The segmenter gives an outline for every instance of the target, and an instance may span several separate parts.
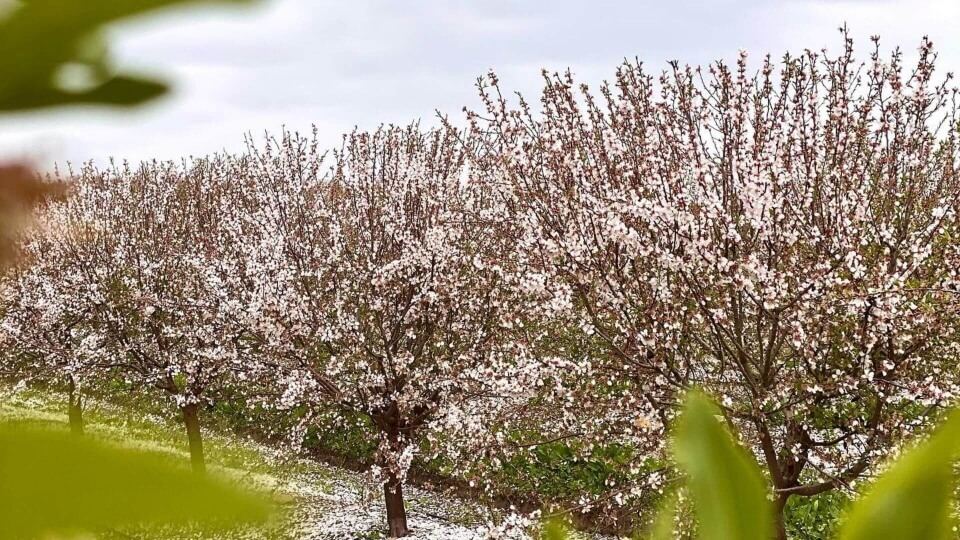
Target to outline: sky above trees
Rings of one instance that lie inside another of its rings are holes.
[[[399,4],[382,0],[339,2],[271,0],[254,9],[200,10],[155,18],[148,23],[132,22],[115,29],[117,63],[166,71],[177,85],[174,95],[151,108],[131,114],[90,110],[8,118],[0,127],[0,156],[30,156],[44,165],[92,159],[103,165],[109,156],[133,160],[168,159],[243,149],[245,132],[259,140],[265,130],[279,133],[281,126],[306,131],[315,123],[321,140],[332,145],[355,125],[367,130],[384,121],[403,124],[419,118],[433,125],[437,109],[460,120],[462,106],[478,107],[475,78],[494,68],[506,87],[534,95],[541,86],[540,69],[561,70],[571,68],[579,80],[595,85],[612,77],[616,65],[625,58],[641,58],[648,68],[659,70],[671,59],[693,64],[719,59],[734,62],[741,47],[751,52],[752,66],[757,66],[763,54],[825,47],[837,53],[844,43],[836,28],[846,22],[862,59],[870,49],[869,35],[880,34],[882,48],[904,47],[909,65],[923,35],[929,35],[940,54],[939,69],[954,71],[960,66],[960,41],[952,37],[951,21],[960,19],[960,4],[947,0],[762,1],[756,0],[682,0],[663,2],[570,1],[533,2],[424,0]]]

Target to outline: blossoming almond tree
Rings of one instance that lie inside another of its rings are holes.
[[[653,179],[652,160],[642,152],[643,128],[638,133],[625,121],[615,125],[587,93],[582,100],[575,94],[573,77],[547,77],[539,115],[521,96],[519,109],[511,109],[501,92],[495,73],[481,83],[481,95],[487,108],[482,114],[468,113],[476,143],[479,174],[505,199],[508,216],[522,230],[520,242],[529,271],[546,275],[542,289],[550,307],[540,312],[537,322],[555,327],[552,340],[542,341],[538,355],[566,360],[566,376],[548,399],[562,410],[567,433],[583,442],[578,459],[599,460],[642,482],[610,487],[605,493],[581,498],[582,511],[658,495],[664,478],[657,462],[662,462],[666,431],[675,397],[688,383],[691,364],[681,350],[691,315],[674,306],[681,301],[665,289],[667,276],[656,255],[656,248],[671,240],[627,214],[624,209],[647,204],[663,186]],[[612,460],[596,451],[616,446],[630,450],[628,461]],[[646,121],[647,110],[633,112],[637,122]]]
[[[677,267],[676,293],[696,305],[698,332],[710,337],[693,350],[708,362],[698,376],[727,398],[728,412],[757,443],[775,490],[781,537],[785,536],[781,511],[789,499],[847,487],[931,412],[956,397],[956,331],[960,307],[955,291],[959,263],[956,239],[960,189],[957,166],[955,91],[933,80],[933,47],[924,40],[916,69],[904,76],[898,51],[884,64],[875,50],[867,66],[855,64],[849,39],[844,53],[835,59],[813,54],[787,63],[776,82],[769,62],[755,80],[747,79],[743,58],[735,73],[718,71],[699,110],[707,118],[729,117],[712,136],[725,150],[721,154],[701,144],[682,144],[690,163],[699,163],[698,179],[683,200],[669,195],[673,223],[680,223],[678,248],[665,258]],[[694,108],[682,97],[677,104],[680,111]],[[724,388],[731,377],[740,384]]]
[[[605,106],[599,106],[585,89],[578,96],[571,77],[548,79],[541,117],[525,106],[510,111],[495,84],[484,91],[487,107],[485,129],[493,130],[484,160],[498,173],[505,195],[520,204],[517,218],[529,225],[529,247],[558,278],[570,283],[586,334],[598,336],[610,353],[597,358],[638,383],[639,402],[658,404],[636,409],[646,420],[681,387],[696,383],[724,397],[724,412],[765,463],[776,497],[779,537],[786,536],[782,515],[787,499],[847,487],[934,410],[956,396],[957,328],[959,323],[957,215],[960,204],[955,91],[933,78],[934,56],[929,41],[922,42],[916,68],[904,74],[899,50],[885,63],[876,48],[867,63],[856,63],[849,38],[838,58],[811,51],[776,65],[768,58],[752,76],[743,55],[733,69],[719,62],[705,70],[675,66],[656,81],[638,65],[626,64],[618,71],[615,87],[604,86]]]
[[[434,430],[442,426],[466,430],[475,419],[462,413],[485,410],[481,403],[501,402],[532,383],[533,372],[522,369],[525,357],[523,343],[509,338],[522,320],[512,256],[482,210],[484,201],[469,178],[457,132],[445,129],[423,133],[415,126],[351,134],[334,156],[332,168],[325,173],[315,148],[304,139],[288,135],[274,147],[252,156],[262,169],[250,174],[252,182],[246,191],[259,199],[260,208],[249,215],[262,237],[251,247],[248,268],[258,279],[266,356],[269,369],[281,375],[282,405],[306,404],[318,415],[360,415],[369,420],[379,444],[374,471],[382,482],[389,534],[400,537],[408,533],[402,487],[411,461]],[[450,422],[451,413],[466,422]]]
[[[51,289],[43,276],[60,272],[56,264],[46,264],[43,270],[29,268],[38,252],[43,252],[43,237],[36,228],[34,212],[61,198],[65,190],[64,184],[46,181],[30,168],[20,164],[0,164],[0,266],[3,274],[0,289],[2,297],[2,338],[6,349],[0,359],[0,376],[23,382],[37,377],[68,384],[69,392],[68,409],[71,429],[76,433],[82,433],[82,410],[80,380],[84,372],[83,354],[73,354],[77,348],[92,354],[89,330],[82,326],[83,314],[70,308],[62,309],[57,301],[50,302]]]
[[[220,231],[220,216],[230,208],[229,181],[219,176],[211,161],[198,160],[191,166],[170,164],[143,164],[139,170],[100,171],[87,166],[72,178],[76,190],[63,205],[52,205],[49,220],[59,220],[67,225],[48,228],[47,241],[35,257],[58,267],[61,273],[51,274],[41,290],[51,289],[49,312],[78,311],[84,318],[84,327],[93,329],[101,350],[97,369],[119,373],[133,383],[162,390],[172,397],[183,416],[194,469],[201,473],[205,468],[198,414],[211,389],[238,368],[244,347],[244,311],[229,292],[239,284]]]
[[[72,236],[68,231],[72,224],[64,220],[65,214],[48,210],[45,214],[44,224],[47,229],[31,238],[22,251],[32,256],[25,258],[26,266],[18,266],[4,276],[4,308],[3,329],[8,339],[5,362],[10,368],[8,375],[14,375],[22,383],[36,378],[57,385],[66,384],[68,391],[68,416],[71,432],[83,434],[83,389],[100,371],[96,368],[105,360],[101,346],[102,337],[90,323],[91,307],[89,303],[64,301],[83,297],[86,284],[82,277],[70,272],[70,267],[54,255],[50,239],[59,235]]]

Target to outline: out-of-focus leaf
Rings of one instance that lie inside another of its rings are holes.
[[[168,86],[164,83],[156,81],[138,79],[122,76],[116,76],[89,90],[80,92],[69,92],[52,87],[39,89],[28,95],[20,96],[16,109],[39,109],[54,106],[88,104],[108,104],[118,106],[136,105],[161,96],[168,91]]]
[[[754,459],[738,444],[716,417],[720,413],[712,402],[701,393],[692,390],[686,397],[683,414],[678,424],[673,445],[674,458],[687,476],[688,488],[695,506],[701,538],[712,540],[769,540],[772,535],[772,511],[766,496],[766,484]]]
[[[249,3],[253,0],[23,0],[0,21],[0,112],[18,111],[81,103],[120,106],[137,105],[167,92],[167,85],[160,81],[135,77],[128,74],[116,73],[110,68],[107,47],[98,38],[102,25],[160,8],[180,5],[220,2]],[[70,88],[58,81],[57,76],[62,68],[69,65],[82,66],[91,77],[81,88]]]
[[[674,540],[674,524],[678,512],[679,500],[677,492],[665,497],[663,503],[658,513],[651,532],[650,540]]]
[[[543,525],[540,536],[541,540],[568,540],[570,536],[567,529],[561,521],[556,519],[546,521]]]
[[[18,427],[14,424],[0,425],[0,538],[31,538],[40,534],[98,530],[142,524],[171,525],[199,522],[215,527],[229,527],[242,522],[257,522],[268,518],[270,506],[260,498],[214,478],[194,474],[162,454],[137,451],[111,446],[57,432]]]
[[[863,498],[854,505],[840,532],[840,540],[922,540],[950,539],[950,509],[952,474],[952,464],[960,442],[960,413],[955,411],[930,439],[902,455],[886,473],[882,475]]]

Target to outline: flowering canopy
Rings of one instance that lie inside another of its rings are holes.
[[[677,66],[655,80],[637,64],[622,65],[613,86],[603,86],[604,106],[583,86],[575,93],[573,77],[547,77],[539,115],[524,102],[510,110],[493,75],[480,86],[487,110],[470,116],[477,130],[485,133],[481,156],[504,197],[513,202],[527,234],[522,243],[543,268],[570,288],[582,333],[603,343],[607,353],[583,360],[604,362],[611,378],[631,385],[636,395],[634,413],[664,428],[678,389],[699,384],[724,398],[725,413],[753,443],[771,475],[781,508],[791,494],[810,495],[849,484],[915,424],[956,396],[958,301],[958,167],[956,91],[933,79],[933,46],[924,40],[916,69],[904,75],[899,51],[884,63],[875,48],[867,64],[856,63],[849,38],[840,57],[811,52],[776,65],[767,57],[758,73],[750,75],[744,53],[733,68],[719,62],[705,70]],[[605,393],[592,392],[584,400],[606,399]]]

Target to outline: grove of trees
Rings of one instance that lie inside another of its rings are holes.
[[[672,475],[666,445],[684,390],[697,386],[720,398],[723,417],[761,464],[771,488],[778,537],[785,538],[784,509],[789,499],[848,489],[956,399],[960,372],[960,121],[956,90],[934,70],[935,52],[925,39],[909,69],[899,51],[885,58],[876,43],[865,61],[857,61],[847,35],[840,55],[809,51],[750,68],[745,53],[733,65],[673,66],[657,77],[627,62],[597,94],[568,75],[546,74],[538,105],[505,96],[494,73],[479,81],[483,107],[433,129],[393,126],[345,135],[341,147],[324,152],[311,137],[287,133],[241,155],[219,155],[184,162],[78,168],[57,176],[72,186],[67,200],[47,203],[21,245],[25,264],[5,276],[3,316],[8,349],[0,371],[68,388],[75,429],[81,431],[82,392],[117,380],[169,397],[170,412],[182,418],[195,470],[203,472],[202,411],[227,389],[244,391],[251,402],[296,417],[289,435],[299,441],[313,428],[359,424],[377,449],[373,474],[382,483],[389,533],[408,534],[402,487],[415,459],[445,459],[472,481],[494,478],[498,467],[547,443],[565,442],[578,459],[609,460],[631,480],[582,505],[618,505],[637,498],[657,498]]]

